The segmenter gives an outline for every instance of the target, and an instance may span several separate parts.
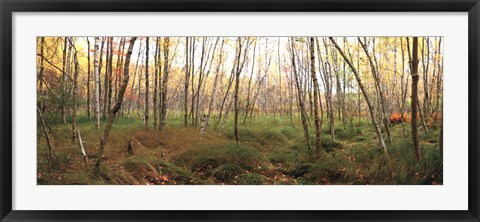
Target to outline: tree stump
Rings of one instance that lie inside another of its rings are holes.
[[[133,155],[134,151],[134,149],[132,139],[130,139],[128,143],[127,150],[128,156]]]
[[[201,137],[202,136],[206,133],[206,129],[208,124],[208,120],[207,115],[203,114],[201,118],[200,133]]]

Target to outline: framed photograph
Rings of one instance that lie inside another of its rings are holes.
[[[1,76],[0,221],[192,221],[203,220],[248,221],[297,220],[337,221],[376,220],[479,221],[478,87],[479,82],[479,0],[357,1],[219,1],[149,0],[140,2],[128,0],[5,1],[1,1]]]

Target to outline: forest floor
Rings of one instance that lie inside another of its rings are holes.
[[[365,120],[360,122],[356,119],[345,127],[338,119],[335,128],[335,140],[333,140],[325,120],[322,132],[322,147],[328,151],[318,153],[308,149],[305,142],[301,125],[297,123],[292,125],[290,118],[259,117],[247,119],[247,123],[239,125],[240,145],[236,145],[233,133],[233,121],[228,121],[223,130],[214,127],[213,117],[206,135],[200,136],[199,129],[190,125],[183,129],[182,118],[168,118],[166,130],[154,130],[150,120],[150,130],[145,130],[142,120],[122,117],[114,121],[112,131],[106,145],[100,172],[93,173],[93,169],[100,140],[105,125],[104,121],[100,130],[95,129],[93,120],[88,121],[85,117],[80,117],[78,123],[85,149],[89,157],[88,166],[84,165],[78,140],[71,142],[71,125],[52,125],[50,134],[55,155],[50,162],[48,158],[48,150],[43,134],[38,134],[37,158],[37,184],[137,184],[141,185],[180,184],[307,184],[379,184],[417,184],[434,185],[443,183],[443,169],[442,158],[439,148],[439,128],[432,126],[427,134],[423,129],[419,130],[423,157],[419,163],[415,163],[413,153],[409,123],[405,124],[406,138],[403,137],[401,124],[391,126],[392,144],[385,137],[389,155],[385,156],[378,145],[372,125]],[[309,132],[314,150],[315,131],[312,126]],[[128,156],[127,147],[131,139],[134,153]]]

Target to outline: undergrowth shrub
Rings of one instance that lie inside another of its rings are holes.
[[[71,124],[52,125],[51,139],[57,159],[48,164],[48,151],[44,137],[40,135],[37,145],[37,184],[44,184],[152,184],[167,175],[171,184],[206,184],[310,184],[443,184],[443,164],[442,155],[439,149],[439,129],[431,126],[427,134],[423,129],[419,129],[419,138],[422,151],[422,159],[416,164],[412,147],[410,126],[405,124],[405,138],[401,124],[391,126],[392,144],[385,139],[389,156],[385,156],[382,149],[378,144],[372,124],[363,119],[359,124],[354,118],[354,128],[349,125],[344,129],[338,120],[335,130],[336,141],[331,141],[328,124],[323,124],[322,145],[322,152],[317,156],[315,152],[315,129],[310,125],[310,133],[311,151],[307,147],[301,126],[298,121],[292,126],[289,118],[276,118],[258,115],[247,119],[248,124],[239,126],[240,140],[239,146],[234,142],[233,126],[231,116],[222,133],[219,128],[212,127],[205,136],[201,137],[198,133],[198,129],[193,127],[183,128],[183,118],[169,119],[169,125],[161,135],[154,131],[145,131],[143,122],[137,119],[119,118],[115,123],[105,151],[106,158],[97,172],[93,172],[94,155],[98,145],[98,132],[85,117],[80,116],[77,121],[85,147],[90,158],[90,171],[83,164],[78,143],[70,142]],[[131,156],[126,157],[126,143],[134,136],[135,153]],[[324,153],[324,149],[335,152]]]
[[[331,152],[335,150],[336,149],[341,149],[343,148],[343,144],[333,140],[329,138],[327,139],[322,140],[321,146],[328,152]]]
[[[350,163],[343,157],[338,155],[334,155],[327,153],[322,153],[322,156],[318,158],[317,162],[305,163],[301,163],[295,166],[292,166],[287,172],[287,174],[297,179],[300,184],[311,184],[333,182],[340,182],[347,177],[346,172],[347,168],[351,167]]]
[[[367,140],[369,139],[365,136],[361,135],[357,136],[355,136],[351,139],[355,142],[362,142]]]
[[[311,170],[312,166],[312,164],[310,163],[302,163],[298,165],[291,167],[293,168],[289,170],[288,169],[287,174],[295,178],[302,177],[308,172]]]
[[[261,145],[271,145],[280,144],[284,142],[285,138],[283,134],[279,131],[274,129],[262,128],[258,128],[243,126],[238,126],[238,131],[241,142],[248,142],[257,143]],[[227,138],[234,140],[235,138],[233,129],[225,131]]]
[[[213,169],[228,163],[237,165],[247,170],[255,169],[259,164],[263,164],[265,161],[264,155],[254,148],[242,144],[238,146],[234,143],[225,144],[205,147],[201,146],[194,149],[185,151],[173,157],[176,163],[179,165],[185,166],[193,172],[200,172],[207,176],[211,174]]]
[[[427,185],[434,184],[441,184],[443,181],[443,159],[438,146],[436,147],[428,147],[422,147],[422,158],[416,166],[416,170],[422,175],[416,175],[417,181],[414,181],[419,184],[423,184]]]
[[[362,128],[354,128],[356,129],[349,128],[345,129],[341,128],[337,128],[336,130],[335,128],[335,134],[336,138],[344,140],[350,140],[355,137],[358,136],[362,135],[363,131],[362,132]]]
[[[109,176],[108,174],[110,173],[105,172],[105,168],[103,168],[103,172],[101,176],[97,175],[98,176],[94,176],[91,172],[83,172],[79,171],[69,174],[65,176],[65,184],[74,185],[100,185],[104,184],[110,180]]]
[[[56,154],[56,157],[52,158],[50,162],[50,164],[51,168],[57,170],[62,168],[69,164],[71,161],[71,157],[68,153],[60,152]],[[48,163],[47,164],[48,166]]]
[[[247,142],[255,141],[259,132],[259,130],[255,128],[241,125],[239,126],[238,127],[238,134],[242,141]],[[233,127],[234,126],[228,126],[228,128],[224,130],[225,135],[226,133],[227,138],[234,140],[235,138]]]
[[[238,176],[237,181],[238,184],[251,185],[260,185],[264,184],[264,180],[262,176],[260,174],[254,173],[245,173],[247,174],[242,174]]]
[[[227,183],[232,183],[235,178],[236,177],[244,171],[240,166],[233,164],[225,164],[227,165],[222,165],[217,168],[213,171],[213,177],[214,177],[218,180]]]
[[[370,163],[376,156],[384,154],[383,153],[383,151],[376,143],[372,144],[360,143],[354,144],[356,145],[351,146],[347,153],[351,154],[354,157],[356,162],[365,163]]]
[[[256,140],[262,145],[266,145],[279,144],[283,143],[285,141],[285,137],[279,131],[275,130],[263,130],[265,131],[260,131],[257,135],[257,136]]]
[[[311,181],[318,181],[327,182],[322,180],[328,179],[329,182],[341,182],[344,176],[346,169],[351,167],[350,163],[342,156],[333,154],[333,155],[328,153],[324,153],[315,163],[311,164],[304,176],[307,179]]]
[[[268,154],[268,158],[271,163],[274,164],[289,164],[294,162],[298,155],[298,151],[286,148],[279,148]]]
[[[388,146],[387,147],[389,155],[385,156],[380,148],[373,148],[361,149],[361,147],[352,148],[349,153],[354,155],[356,161],[360,164],[359,169],[347,169],[351,181],[354,181],[358,184],[439,184],[443,183],[443,167],[438,146],[432,145],[421,145],[422,149],[422,158],[420,162],[416,164],[411,141],[398,140]]]
[[[419,140],[422,141],[430,143],[438,143],[439,141],[439,131],[433,131],[431,128],[428,133],[423,132],[425,131],[420,131],[419,134]]]
[[[156,157],[153,155],[135,155],[125,159],[122,164],[125,170],[130,171],[136,171],[144,169],[159,175],[167,175],[171,178],[175,180],[180,182],[187,183],[194,178],[192,177],[191,173],[184,169],[180,167],[161,158]]]
[[[286,126],[280,129],[280,133],[284,135],[287,139],[292,139],[296,138],[299,134],[299,130],[291,126]]]

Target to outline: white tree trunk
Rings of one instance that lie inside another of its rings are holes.
[[[97,129],[100,129],[100,95],[99,88],[100,84],[99,67],[99,55],[100,57],[99,53],[99,38],[95,36],[94,56],[94,62],[95,90],[95,114],[96,112],[95,119],[95,125]]]
[[[81,149],[82,157],[82,158],[87,169],[89,168],[88,161],[88,155],[87,157],[86,151],[83,144],[82,138],[80,133],[80,129],[77,128],[78,137],[80,149]]]
[[[343,51],[332,37],[329,37],[330,40],[334,45],[340,53],[351,69],[354,74],[358,84],[360,88],[368,107],[377,136],[377,139],[380,145],[384,151],[385,155],[388,155],[387,149],[382,135],[380,127],[377,121],[377,119],[375,113],[375,109],[372,104],[365,88],[361,80],[360,76],[358,72],[352,63],[348,58]]]
[[[207,124],[208,122],[208,118],[207,115],[203,114],[201,118],[200,133],[201,137],[202,136],[206,133]]]

